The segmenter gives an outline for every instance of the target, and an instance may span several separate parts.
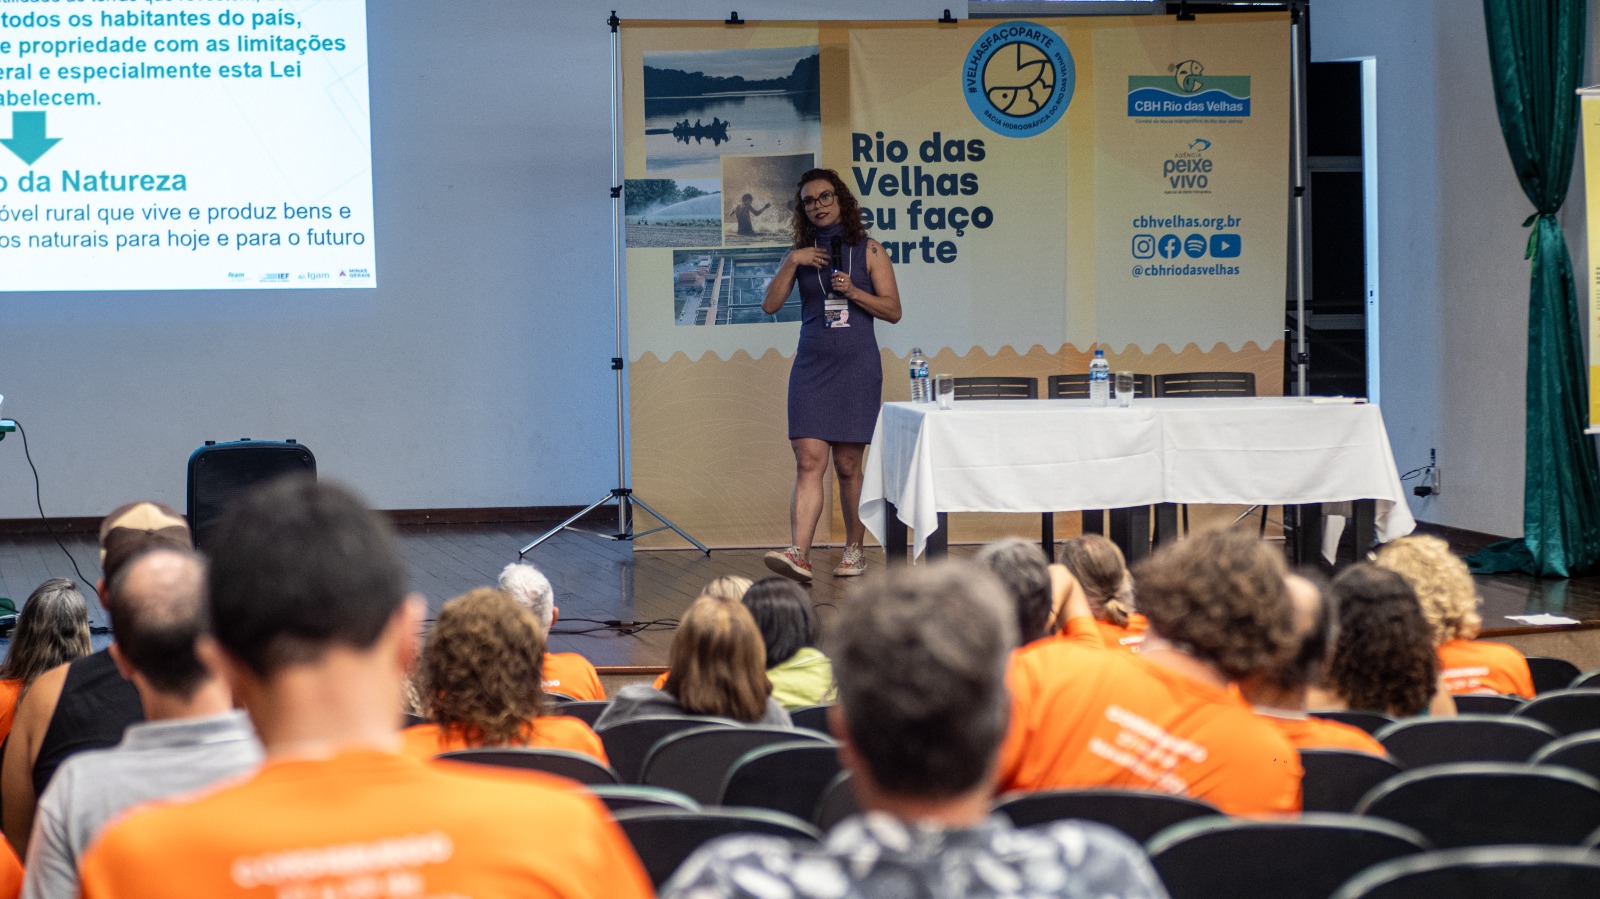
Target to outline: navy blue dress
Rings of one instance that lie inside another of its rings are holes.
[[[829,327],[824,300],[831,271],[808,266],[797,266],[796,277],[802,300],[802,319],[799,343],[788,386],[789,438],[816,438],[832,443],[869,443],[881,405],[882,371],[872,316],[854,302],[847,302],[849,327]],[[843,269],[856,287],[871,293],[872,285],[867,269],[867,247],[864,243],[843,247]],[[816,245],[828,250],[831,238],[842,232],[842,225],[818,230]]]

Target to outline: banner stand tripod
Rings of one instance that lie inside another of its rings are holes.
[[[628,485],[623,342],[623,313],[621,273],[623,246],[623,181],[621,167],[619,110],[620,20],[613,11],[606,21],[611,31],[611,72],[612,186],[613,289],[615,334],[615,352],[610,361],[614,373],[617,423],[617,486],[596,501],[523,547],[518,552],[519,559],[539,545],[564,530],[615,541],[629,541],[670,529],[708,557],[711,550],[634,494]],[[575,522],[614,499],[617,505],[617,524],[615,532],[607,533],[591,531],[573,526]],[[661,526],[640,532],[633,530],[633,509],[635,505],[661,522]]]

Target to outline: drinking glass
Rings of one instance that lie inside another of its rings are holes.
[[[1135,377],[1132,371],[1116,371],[1114,377],[1114,385],[1117,404],[1121,407],[1127,407],[1131,405],[1135,391]]]
[[[934,390],[938,408],[947,410],[952,408],[954,399],[954,380],[953,375],[946,373],[934,375]]]

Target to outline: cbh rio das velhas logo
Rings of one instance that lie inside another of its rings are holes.
[[[1060,34],[1031,22],[1013,21],[994,26],[978,38],[969,51],[962,72],[963,93],[974,116],[994,132],[1008,137],[1026,138],[1046,131],[1058,122],[1069,105],[1075,85],[1075,63]]]
[[[1210,75],[1200,60],[1190,59],[1168,65],[1169,75],[1131,75],[1128,79],[1128,116],[1144,118],[1243,118],[1251,115],[1251,78],[1247,75]]]

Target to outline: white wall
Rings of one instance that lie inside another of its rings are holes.
[[[1529,267],[1522,257],[1528,232],[1520,225],[1533,208],[1520,190],[1504,146],[1494,102],[1481,4],[1450,0],[1341,0],[1313,4],[1311,23],[1313,61],[1377,58],[1382,395],[1386,422],[1401,470],[1426,465],[1429,449],[1437,447],[1444,485],[1440,497],[1411,500],[1418,519],[1500,535],[1522,534],[1526,337]],[[1563,220],[1578,263],[1582,264],[1581,162]]]
[[[380,508],[451,508],[588,503],[616,480],[610,210],[609,10],[628,18],[666,15],[660,2],[372,0],[368,5],[378,288],[372,291],[0,293],[0,394],[29,433],[49,516],[95,516],[130,498],[153,498],[184,507],[186,456],[206,439],[296,437],[316,452],[323,475],[352,483]],[[0,518],[34,517],[33,483],[15,434],[0,445]],[[811,15],[936,17],[929,0],[832,1],[807,10]],[[723,18],[735,6],[746,19],[796,11],[798,3],[672,3],[670,15]]]

